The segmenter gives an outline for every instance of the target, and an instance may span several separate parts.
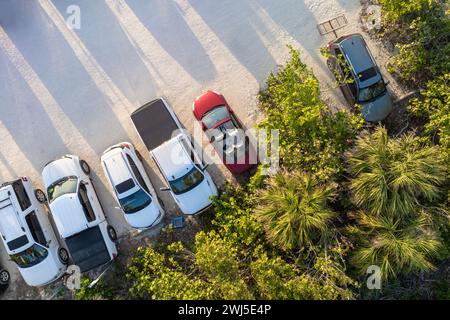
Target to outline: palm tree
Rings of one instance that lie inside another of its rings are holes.
[[[268,238],[285,250],[295,249],[316,239],[325,233],[330,222],[335,216],[334,212],[328,208],[327,204],[334,196],[334,185],[322,186],[311,176],[298,171],[290,173],[286,171],[281,171],[274,176],[268,179],[266,188],[260,190],[257,194],[257,201],[259,202],[254,212],[258,221],[262,223],[263,227]]]
[[[356,251],[353,257],[353,262],[364,275],[370,265],[380,266],[382,278],[387,279],[391,277],[395,277],[399,272],[426,271],[433,269],[433,265],[429,258],[436,256],[441,244],[430,227],[429,219],[423,214],[411,219],[402,219],[391,217],[376,216],[360,212],[357,217],[359,237],[362,241],[361,245]]]
[[[420,145],[417,138],[410,134],[397,139],[390,139],[385,128],[379,127],[371,134],[366,132],[357,140],[356,145],[348,154],[349,170],[353,177],[350,186],[355,204],[369,213],[376,215],[394,216],[400,217],[420,211],[418,205],[424,205],[440,197],[443,192],[443,185],[446,179],[446,167],[437,147],[427,147]]]

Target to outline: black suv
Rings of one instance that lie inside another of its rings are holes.
[[[381,121],[389,115],[393,108],[393,104],[392,99],[379,69],[362,35],[358,34],[353,34],[338,38],[328,44],[328,48],[330,55],[327,64],[340,83],[340,87],[348,103],[352,106],[356,104],[361,105],[364,119],[371,122]]]

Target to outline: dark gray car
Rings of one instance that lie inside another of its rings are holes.
[[[361,105],[363,116],[366,121],[374,122],[383,120],[389,115],[393,108],[393,104],[392,99],[385,82],[377,65],[362,35],[358,34],[354,34],[341,37],[329,43],[328,47],[330,56],[327,62],[328,66],[340,83],[340,87],[348,103],[352,106],[356,104]]]

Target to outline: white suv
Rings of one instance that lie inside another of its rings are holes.
[[[86,162],[73,155],[68,155],[47,164],[43,170],[42,175],[52,216],[60,235],[64,240],[75,265],[79,266],[82,272],[96,268],[114,259],[117,255],[117,249],[115,243],[117,236],[113,227],[108,225],[100,202],[95,191],[93,184],[89,176],[90,168]]]
[[[141,155],[137,152],[132,144],[127,142],[125,142],[112,146],[105,151],[101,158],[101,163],[105,174],[114,192],[115,197],[120,206],[126,220],[131,227],[139,229],[146,229],[154,226],[158,224],[164,216],[164,212],[160,205],[159,200],[141,162]]]
[[[185,133],[181,133],[150,152],[163,176],[168,184],[168,187],[160,188],[161,191],[170,191],[174,199],[184,214],[189,215],[197,214],[209,208],[212,204],[211,197],[216,196],[218,193],[215,184],[206,170],[207,165],[204,165],[197,153],[189,137]]]
[[[69,257],[67,250],[59,246],[57,238],[52,228],[51,224],[40,203],[45,202],[45,194],[40,190],[34,190],[31,182],[28,177],[22,177],[21,179],[11,182],[4,183],[0,188],[0,233],[7,252],[11,259],[17,266],[26,283],[31,286],[42,286],[54,281],[59,278],[65,273],[67,264]]]

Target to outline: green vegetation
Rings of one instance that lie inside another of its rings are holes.
[[[444,193],[443,185],[446,180],[446,167],[438,147],[427,147],[419,143],[418,139],[410,133],[398,139],[391,139],[384,128],[379,128],[372,134],[365,133],[357,140],[356,145],[348,154],[349,170],[352,175],[350,186],[355,204],[360,208],[375,216],[383,215],[387,217],[404,218],[411,215],[415,215],[423,208],[441,198]]]
[[[450,72],[432,81],[428,82],[427,87],[421,91],[421,97],[412,100],[409,109],[410,113],[415,117],[424,119],[425,123],[423,133],[424,137],[423,141],[431,145],[436,144],[441,145],[441,151],[447,159],[447,164],[450,164],[450,80]]]
[[[288,169],[300,168],[315,175],[319,179],[325,181],[336,176],[343,170],[342,162],[340,156],[348,147],[350,142],[356,135],[362,124],[362,118],[344,111],[333,114],[325,103],[321,100],[318,80],[300,59],[300,53],[290,48],[292,57],[285,67],[276,74],[270,74],[267,81],[267,88],[260,94],[260,105],[267,117],[259,126],[262,129],[270,130],[278,128],[280,137],[280,156],[283,166]]]
[[[379,265],[385,278],[397,276],[401,272],[408,273],[412,271],[427,271],[434,268],[430,259],[437,256],[441,245],[437,235],[438,231],[433,228],[434,203],[439,202],[444,194],[444,183],[446,179],[446,167],[437,147],[424,146],[411,133],[395,140],[390,138],[384,128],[377,128],[372,134],[366,133],[359,137],[354,148],[347,154],[351,176],[350,187],[355,205],[361,211],[354,215],[357,225],[349,228],[356,236],[359,246],[356,251],[353,260],[362,272],[370,265]]]
[[[268,240],[276,244],[285,250],[290,250],[314,243],[319,239],[325,237],[328,232],[332,220],[336,215],[329,207],[327,203],[333,200],[334,190],[333,184],[323,185],[318,185],[317,181],[310,175],[299,172],[288,173],[287,171],[281,171],[267,181],[267,187],[258,191],[258,205],[254,212],[257,219],[265,229]]]
[[[127,278],[126,294],[114,292],[121,297],[140,299],[352,299],[374,297],[404,298],[427,297],[419,280],[407,288],[402,281],[425,273],[431,277],[439,264],[450,256],[450,228],[447,198],[448,186],[448,153],[443,152],[448,142],[448,111],[447,76],[431,82],[422,93],[423,98],[412,101],[410,112],[427,119],[423,134],[418,136],[411,132],[399,137],[390,137],[383,127],[361,132],[362,121],[360,116],[343,111],[333,114],[321,99],[318,81],[300,60],[300,53],[291,48],[292,60],[277,74],[271,74],[260,97],[260,107],[268,116],[258,127],[266,129],[280,129],[280,160],[282,168],[272,176],[263,176],[260,168],[247,183],[239,186],[227,185],[224,192],[214,200],[214,215],[207,229],[196,234],[194,241],[168,241],[162,236],[156,245],[138,248],[123,272]],[[367,292],[359,283],[365,283],[366,272],[369,265],[379,265],[383,279],[383,291]],[[94,291],[87,290],[85,284],[78,294],[78,298],[110,298],[110,289],[102,285]],[[448,285],[434,285],[431,298],[448,297]]]
[[[382,0],[381,3],[386,24],[385,37],[392,37],[396,41],[395,45],[399,49],[399,53],[392,58],[390,62],[389,70],[393,73],[397,74],[403,81],[418,86],[424,81],[429,80],[450,72],[450,43],[449,39],[450,29],[449,5],[447,1],[437,0]]]

